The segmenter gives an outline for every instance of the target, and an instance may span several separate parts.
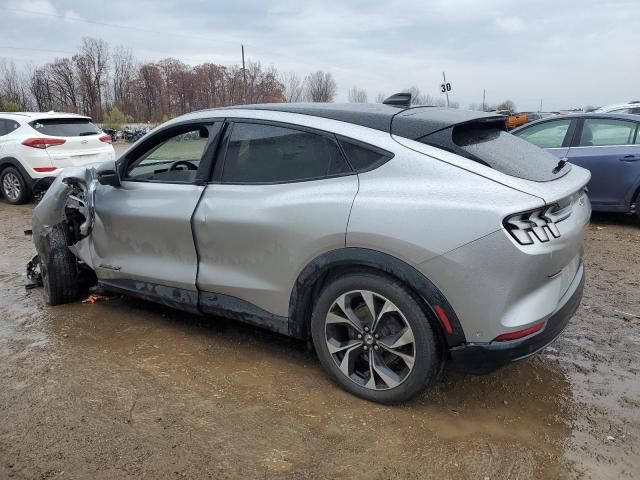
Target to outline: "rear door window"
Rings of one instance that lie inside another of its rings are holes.
[[[541,148],[558,148],[562,147],[571,123],[571,119],[563,119],[536,124],[515,133],[513,134]]]
[[[603,146],[624,145],[633,144],[635,138],[636,122],[608,119],[586,119],[584,121],[579,143],[581,147],[592,146]]]
[[[223,168],[222,181],[226,183],[278,183],[326,178],[352,172],[343,157],[335,140],[330,136],[273,125],[254,123],[235,123],[230,136]]]
[[[37,131],[45,135],[64,137],[71,137],[95,135],[99,134],[101,130],[88,119],[80,118],[48,118],[33,121],[29,124]]]

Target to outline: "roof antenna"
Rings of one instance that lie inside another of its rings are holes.
[[[400,92],[402,93],[397,93],[386,98],[382,103],[386,105],[396,106],[401,107],[409,107],[411,104],[411,99],[412,95],[408,92]]]

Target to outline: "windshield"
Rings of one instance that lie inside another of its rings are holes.
[[[97,135],[101,130],[88,119],[84,118],[48,118],[36,120],[30,123],[31,127],[44,135],[48,135],[62,137],[69,137]]]

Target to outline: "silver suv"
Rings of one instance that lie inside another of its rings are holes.
[[[118,160],[93,168],[65,169],[34,211],[33,230],[47,300],[51,305],[75,300],[91,275],[105,290],[133,295],[199,314],[229,317],[303,340],[311,339],[322,365],[345,390],[375,402],[394,403],[410,398],[433,380],[445,364],[466,372],[483,373],[541,350],[561,333],[580,302],[583,287],[582,236],[592,211],[584,191],[590,172],[571,165],[506,132],[502,116],[429,107],[409,107],[394,99],[385,105],[293,104],[255,105],[195,112],[165,123],[128,149]]]

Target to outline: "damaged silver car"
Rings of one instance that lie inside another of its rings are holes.
[[[580,302],[583,287],[582,236],[592,211],[584,189],[590,177],[587,170],[571,165],[505,132],[504,116],[409,105],[407,95],[396,95],[382,105],[296,104],[255,105],[195,112],[167,122],[130,147],[118,160],[95,167],[63,170],[34,211],[33,230],[47,301],[53,305],[77,300],[81,288],[95,282],[108,291],[133,295],[198,314],[229,317],[303,340],[311,340],[323,366],[347,391],[376,402],[393,403],[406,400],[431,383],[445,365],[471,373],[487,372],[541,350],[562,332]]]

